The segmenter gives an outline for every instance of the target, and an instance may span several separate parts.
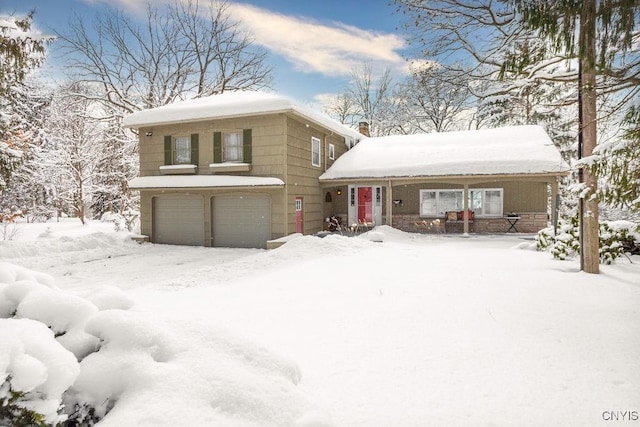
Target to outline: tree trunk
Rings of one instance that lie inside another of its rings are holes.
[[[595,67],[596,57],[596,0],[588,0],[583,3],[583,7],[580,19],[580,41],[579,45],[582,74],[582,123],[580,124],[583,135],[582,157],[591,156],[597,144],[596,109],[596,71]],[[581,215],[583,238],[581,242],[581,250],[583,254],[583,270],[588,273],[599,273],[599,235],[598,200],[596,196],[597,184],[597,177],[584,166],[583,171],[584,183],[588,190]]]

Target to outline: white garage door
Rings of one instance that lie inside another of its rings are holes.
[[[153,242],[160,243],[181,245],[204,246],[204,203],[202,196],[179,196],[161,196],[153,198]]]
[[[212,200],[212,222],[213,246],[222,247],[266,248],[266,243],[270,238],[270,227],[271,223],[270,212],[270,197],[263,195],[226,195],[222,196],[215,196]]]

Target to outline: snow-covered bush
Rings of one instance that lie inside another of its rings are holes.
[[[101,220],[103,222],[113,222],[115,231],[124,231],[137,232],[139,229],[139,212],[137,211],[128,210],[123,213],[106,212],[102,215]]]
[[[80,360],[98,349],[98,338],[85,332],[84,328],[88,319],[98,312],[98,308],[90,302],[56,288],[51,276],[6,263],[0,263],[0,363],[0,425],[23,426],[52,426],[67,422],[69,418],[64,403],[65,395],[75,382],[80,372]]]
[[[67,419],[66,415],[61,414],[62,409],[61,405],[63,393],[72,385],[79,373],[79,364],[74,355],[57,342],[52,331],[40,322],[29,319],[0,319],[0,335],[2,343],[0,350],[0,377],[2,381],[0,388],[0,425],[54,425]]]
[[[99,422],[111,425],[316,425],[307,415],[312,406],[298,389],[302,374],[295,363],[260,346],[218,329],[202,319],[178,319],[158,313],[130,310],[134,301],[120,289],[110,287],[94,290],[84,298],[57,288],[52,277],[0,261],[0,421],[0,426],[91,426]]]
[[[628,253],[636,253],[640,248],[640,225],[627,221],[618,221],[616,222],[601,222],[599,226],[599,248],[600,262],[604,264],[611,264],[614,260]],[[578,219],[574,217],[567,222],[563,221],[559,224],[557,236],[552,228],[547,228],[540,231],[537,236],[537,250],[542,251],[550,251],[556,259],[563,260],[577,256],[580,252]]]

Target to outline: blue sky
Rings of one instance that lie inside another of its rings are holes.
[[[274,70],[274,89],[279,92],[304,102],[320,101],[324,96],[341,92],[348,84],[350,71],[355,67],[368,61],[377,72],[389,67],[397,74],[401,74],[407,65],[403,53],[404,40],[401,32],[397,29],[401,24],[401,17],[387,0],[246,0],[230,2],[232,13],[270,53],[270,60]],[[107,3],[133,13],[148,0],[0,0],[0,13],[24,13],[31,9],[36,9],[35,23],[38,29],[44,32],[64,31],[72,14],[77,13],[86,18],[89,24],[97,11]],[[54,50],[49,66],[54,69],[57,65]],[[168,0],[155,0],[159,4]]]

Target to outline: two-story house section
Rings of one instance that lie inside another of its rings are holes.
[[[323,229],[326,200],[318,178],[361,137],[359,133],[323,115],[281,96],[256,92],[234,92],[176,103],[131,114],[124,119],[123,126],[139,130],[140,176],[130,181],[130,188],[141,192],[141,233],[150,237],[151,241],[157,243],[231,247],[266,247],[266,241],[296,232],[311,234]]]

